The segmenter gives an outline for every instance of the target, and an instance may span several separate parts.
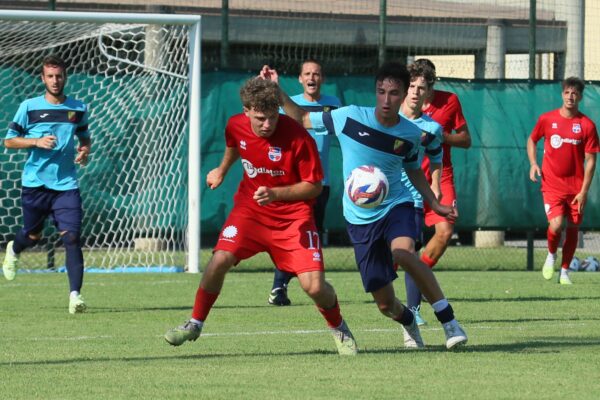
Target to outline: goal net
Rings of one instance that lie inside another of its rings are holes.
[[[89,165],[77,168],[84,212],[82,235],[86,267],[106,270],[143,271],[181,270],[187,264],[190,271],[197,272],[199,243],[198,188],[199,160],[199,65],[199,17],[133,14],[14,12],[0,11],[0,81],[1,91],[0,126],[4,127],[3,137],[20,103],[25,99],[42,95],[45,90],[39,76],[43,56],[55,53],[67,61],[68,79],[64,94],[88,104],[92,149]],[[28,151],[3,149],[0,153],[0,252],[23,225],[20,200],[21,174]],[[44,230],[44,238],[37,247],[21,254],[21,268],[37,270],[65,266],[64,250],[50,218]]]

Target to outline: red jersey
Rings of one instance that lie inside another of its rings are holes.
[[[463,127],[466,123],[458,97],[454,93],[443,91],[435,90],[433,99],[427,108],[422,112],[429,116],[442,126],[444,135],[450,135],[454,131]],[[451,159],[451,146],[442,143],[443,154],[442,165],[442,178],[445,180],[453,177],[453,171]],[[429,165],[429,161],[428,157],[424,157],[422,164],[422,168],[425,172],[429,180],[430,178]]]
[[[288,116],[280,115],[275,132],[268,138],[259,137],[252,130],[249,118],[242,114],[236,114],[229,119],[225,131],[226,143],[227,147],[237,148],[240,155],[244,173],[243,178],[234,197],[234,201],[236,205],[248,207],[257,212],[283,219],[295,219],[312,215],[312,209],[313,199],[309,200],[288,202],[278,201],[260,207],[252,197],[259,186],[273,187],[288,186],[304,181],[318,184],[323,178],[323,172],[315,142],[304,128]]]
[[[530,136],[535,144],[544,137],[544,154],[542,164],[542,191],[560,194],[577,194],[581,189],[583,182],[585,153],[596,153],[600,151],[597,131],[594,123],[581,112],[572,118],[566,118],[560,115],[560,108],[541,115],[538,120]]]

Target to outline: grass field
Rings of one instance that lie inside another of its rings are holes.
[[[400,326],[381,316],[361,286],[358,273],[347,269],[333,269],[326,277],[336,287],[343,312],[359,344],[360,354],[353,358],[340,358],[321,317],[294,280],[289,291],[294,305],[276,309],[265,302],[273,274],[255,265],[241,266],[227,277],[225,287],[210,316],[199,340],[174,349],[161,338],[166,330],[187,320],[199,278],[198,274],[86,275],[84,293],[91,309],[84,315],[68,315],[66,274],[20,274],[14,282],[0,281],[1,323],[0,350],[0,398],[5,399],[268,399],[576,399],[598,399],[600,395],[600,273],[573,273],[574,286],[566,287],[542,280],[540,272],[439,270],[437,276],[469,335],[469,345],[458,352],[445,351],[443,333],[428,306],[423,313],[429,324],[421,331],[428,348],[423,351],[404,351]],[[399,295],[405,297],[401,278],[396,285]]]

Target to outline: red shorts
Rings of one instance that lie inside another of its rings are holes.
[[[239,260],[247,259],[260,252],[267,252],[278,269],[297,275],[301,273],[324,270],[320,239],[312,216],[293,220],[276,218],[259,214],[246,208],[234,207],[223,227],[213,251],[220,250],[231,252]]]
[[[450,206],[457,207],[457,200],[455,188],[452,178],[447,180],[442,179],[440,183],[440,187],[442,195],[441,204]],[[448,222],[454,225],[455,221],[451,221],[442,216],[439,215],[434,212],[427,203],[424,203],[424,207],[425,215],[424,219],[425,225],[429,227],[433,226],[438,223],[443,222]]]
[[[548,192],[542,192],[544,206],[548,221],[549,221],[559,216],[565,216],[569,221],[575,225],[579,225],[582,221],[583,213],[579,213],[578,208],[578,204],[571,204],[576,195],[574,194],[560,194]]]

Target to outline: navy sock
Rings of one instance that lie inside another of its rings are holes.
[[[441,311],[439,312],[434,312],[439,322],[443,324],[444,323],[452,321],[455,317],[451,305],[449,305]]]
[[[17,234],[14,240],[13,245],[13,250],[15,254],[19,254],[24,250],[35,245],[39,240],[34,240],[30,238],[28,234],[26,234],[24,230],[20,230]]]
[[[294,275],[291,274],[286,272],[280,271],[280,270],[276,268],[275,270],[273,283],[272,290],[279,288],[286,288],[289,282],[292,278]]]
[[[61,237],[65,248],[66,254],[66,266],[70,287],[70,291],[76,291],[80,292],[82,287],[84,267],[84,263],[80,240],[79,233],[67,232]]]
[[[410,311],[408,307],[404,306],[402,314],[395,320],[401,323],[403,325],[407,326],[412,324],[414,320],[414,314]]]
[[[408,308],[418,307],[421,303],[421,299],[422,295],[414,280],[409,274],[405,272],[405,283],[407,299],[407,304]]]

